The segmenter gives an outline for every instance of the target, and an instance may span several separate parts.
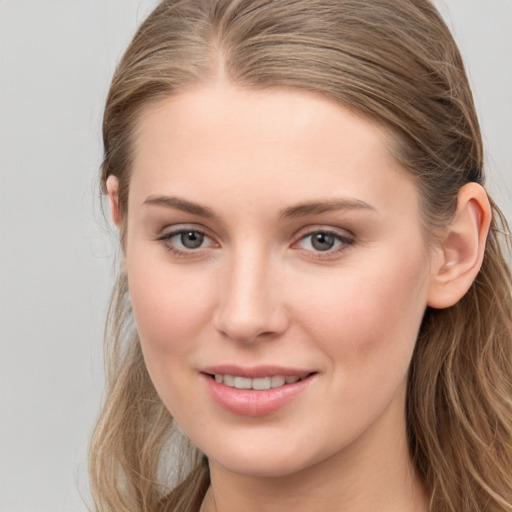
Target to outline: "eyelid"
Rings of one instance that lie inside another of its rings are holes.
[[[296,231],[293,237],[297,241],[309,235],[321,232],[322,233],[330,234],[344,239],[351,240],[355,240],[355,236],[353,232],[345,228],[336,227],[331,225],[313,224],[301,228]]]
[[[177,232],[190,231],[196,231],[205,235],[211,238],[215,238],[216,236],[211,230],[203,224],[194,222],[195,221],[188,222],[179,222],[167,223],[157,230],[154,238],[162,238],[167,237]]]

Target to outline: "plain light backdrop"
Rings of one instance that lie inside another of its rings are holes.
[[[89,502],[86,457],[88,440],[102,399],[102,329],[115,261],[114,237],[108,230],[101,213],[96,180],[101,159],[101,115],[113,68],[137,27],[158,0],[0,0],[0,512],[85,512]],[[491,190],[510,220],[512,216],[512,0],[437,0],[460,45],[467,64],[484,133]]]

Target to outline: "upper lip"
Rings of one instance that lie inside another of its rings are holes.
[[[222,365],[218,365],[206,367],[201,369],[201,373],[212,375],[227,375],[244,377],[249,378],[258,378],[276,376],[297,376],[303,378],[315,371],[302,368],[285,367],[272,365],[264,365],[249,367],[243,367],[235,365],[225,364]]]

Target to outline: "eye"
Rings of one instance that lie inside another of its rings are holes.
[[[301,238],[294,246],[300,249],[317,253],[327,253],[328,254],[337,253],[345,249],[354,242],[353,238],[345,236],[333,231],[327,230],[316,230],[301,237]]]
[[[163,243],[164,247],[172,253],[179,256],[190,255],[198,250],[217,246],[217,244],[208,236],[203,232],[196,229],[184,228],[169,232],[157,239]]]
[[[315,250],[322,251],[327,251],[333,249],[339,241],[332,234],[319,232],[307,236],[303,241],[307,239],[309,245]]]
[[[173,236],[170,240],[177,239],[173,242],[175,243],[179,241],[185,248],[190,249],[196,249],[200,247],[203,243],[205,238],[204,234],[197,231],[185,231],[180,233]]]

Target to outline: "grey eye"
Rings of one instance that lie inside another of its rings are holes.
[[[179,234],[179,239],[182,246],[188,249],[195,249],[201,247],[203,243],[205,238],[203,234],[197,231],[186,231]]]
[[[311,245],[315,250],[322,251],[326,251],[331,249],[335,246],[336,240],[334,236],[327,233],[318,232],[311,235]]]
[[[319,230],[317,231],[312,231],[301,238],[294,246],[294,247],[302,249],[318,255],[322,253],[333,256],[354,243],[354,239],[332,231],[326,230]]]

